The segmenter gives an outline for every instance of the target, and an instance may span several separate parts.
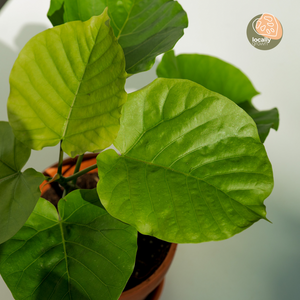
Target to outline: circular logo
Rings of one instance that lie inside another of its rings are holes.
[[[247,36],[250,43],[256,48],[262,50],[268,50],[272,49],[277,46],[280,42],[282,38],[283,34],[283,29],[281,24],[278,19],[274,16],[268,13],[264,13],[256,16],[249,22],[247,29]]]

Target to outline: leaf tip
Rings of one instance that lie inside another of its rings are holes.
[[[271,224],[273,224],[273,222],[271,221],[266,217],[264,218],[263,219]]]

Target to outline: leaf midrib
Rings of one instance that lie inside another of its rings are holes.
[[[64,127],[63,133],[62,136],[62,140],[66,135],[67,129],[69,124],[70,118],[73,111],[73,108],[77,99],[78,94],[81,87],[82,82],[87,70],[87,66],[88,66],[92,55],[100,32],[100,30],[104,22],[103,23],[103,18],[101,21],[101,24],[99,28],[91,51],[90,52],[89,57],[85,66],[85,68],[82,76],[80,80],[79,79],[79,84],[72,103],[70,107],[69,114],[65,122]]]
[[[117,37],[116,37],[118,41],[120,37],[122,32],[127,24],[128,21],[130,17],[130,15],[132,11],[134,6],[135,6],[136,2],[136,0],[134,0],[129,12],[126,19],[123,24],[123,25],[119,31],[119,33]]]
[[[185,173],[181,171],[177,170],[164,166],[152,163],[152,162],[145,161],[135,158],[124,155],[123,155],[118,159],[123,158],[140,162],[141,163],[162,168],[166,170],[184,175],[184,176],[193,178],[199,181],[199,180],[211,186],[217,190],[223,193],[229,198],[238,203],[242,205],[261,218],[263,217],[246,205],[241,203],[235,199],[233,198],[224,191],[219,189],[219,188],[201,178],[194,176],[188,173]],[[249,174],[251,174],[251,172],[246,173]],[[268,175],[262,174],[263,175],[267,176]],[[114,164],[113,168],[115,166]]]
[[[62,224],[63,223],[61,219],[59,222],[60,232],[61,230],[62,242],[64,251],[64,255],[66,264],[66,270],[68,278],[68,291],[70,296],[70,300],[72,299],[72,296],[70,292],[71,282],[70,283],[71,278],[69,272],[68,261],[68,257],[66,249],[66,242],[64,236],[64,232]]]

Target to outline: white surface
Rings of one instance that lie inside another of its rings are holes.
[[[299,124],[300,101],[298,90],[300,75],[300,65],[299,50],[300,46],[298,26],[300,2],[296,0],[277,1],[263,0],[247,1],[229,0],[225,1],[217,0],[181,0],[180,2],[189,15],[189,28],[185,30],[185,34],[175,47],[175,53],[197,53],[213,55],[233,64],[247,74],[261,95],[256,97],[254,103],[260,109],[278,108],[280,112],[280,126],[278,132],[272,131],[265,144],[268,154],[273,165],[275,180],[275,187],[273,193],[266,201],[268,217],[274,224],[261,221],[242,233],[226,241],[206,243],[194,245],[179,245],[175,259],[166,279],[166,283],[161,300],[193,300],[197,299],[212,300],[300,300],[300,240],[299,161],[300,145]],[[20,49],[30,37],[51,25],[45,16],[50,2],[43,0],[11,0],[0,12],[0,120],[7,120],[6,111],[6,101],[9,91],[8,78],[11,67]],[[249,44],[246,35],[247,24],[254,16],[266,12],[273,14],[279,19],[283,26],[283,39],[277,47],[268,51],[257,50]],[[34,151],[28,165],[40,171],[57,159],[57,150],[48,148],[39,152]],[[134,76],[128,80],[127,89],[132,90],[144,86],[155,78],[154,70]],[[4,283],[0,283],[0,300],[13,300]],[[41,160],[48,155],[47,160]]]

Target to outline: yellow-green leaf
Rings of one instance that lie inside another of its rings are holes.
[[[240,108],[230,100],[191,81],[171,79],[157,79],[145,88],[131,94],[123,110],[120,132],[114,144],[121,153],[121,157],[111,150],[100,153],[97,158],[99,174],[98,193],[102,203],[111,215],[133,226],[143,234],[152,235],[164,240],[177,243],[200,242],[226,239],[244,230],[260,219],[266,217],[264,202],[271,192],[273,187],[272,168],[263,145],[260,141],[254,121]]]
[[[15,63],[11,73],[10,80],[11,91],[8,101],[8,111],[9,121],[17,138],[31,148],[37,150],[47,146],[54,146],[62,139],[62,147],[65,152],[73,157],[87,151],[96,152],[111,145],[117,135],[119,128],[120,111],[127,98],[124,88],[126,75],[124,53],[114,36],[106,10],[102,15],[94,17],[85,22],[78,21],[65,24],[45,31],[32,38],[24,47]]]

